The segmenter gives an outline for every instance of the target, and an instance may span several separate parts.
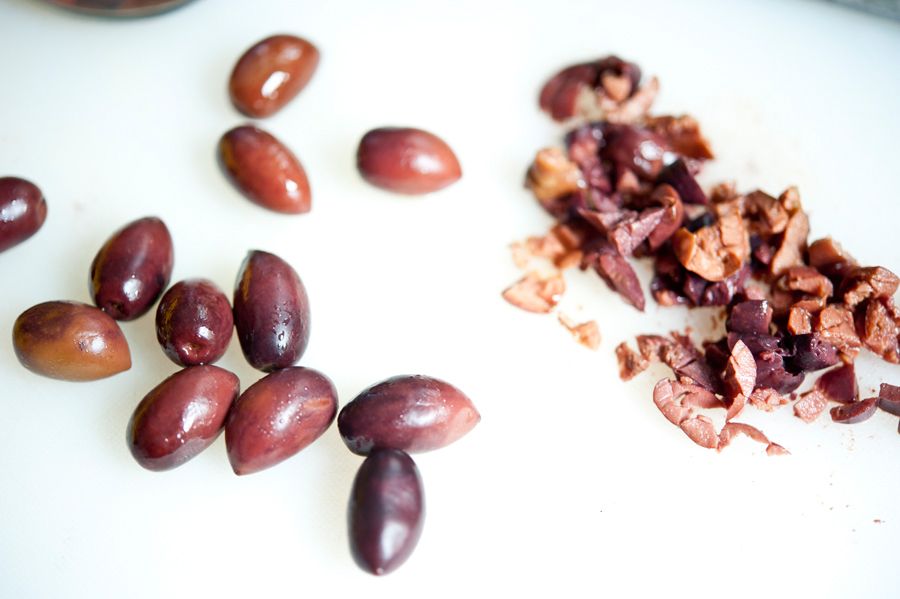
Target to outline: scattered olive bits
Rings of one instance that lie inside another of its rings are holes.
[[[160,218],[148,217],[130,223],[116,232],[107,240],[94,259],[90,271],[90,293],[95,304],[115,319],[126,321],[136,319],[151,309],[168,285],[174,264],[174,253],[172,239],[166,226]]]
[[[131,357],[127,342],[117,323],[106,313],[92,306],[72,301],[52,301],[39,304],[25,311],[16,320],[13,330],[14,351],[21,364],[35,373],[52,378],[70,381],[88,381],[102,379],[128,370],[131,366]]]
[[[368,131],[360,142],[357,153],[357,167],[364,180],[377,187],[397,193],[413,195],[431,193],[447,187],[461,178],[462,174],[460,165],[454,153],[444,141],[429,132],[413,128],[384,127]]]
[[[311,211],[311,192],[308,178],[301,164],[291,151],[272,135],[256,127],[247,125],[232,129],[221,138],[218,148],[218,158],[225,175],[246,198],[264,208],[284,214],[301,214]]]
[[[253,473],[273,466],[293,456],[324,434],[334,420],[337,413],[337,392],[331,380],[321,372],[303,367],[287,367],[269,374],[245,390],[232,407],[225,429],[225,439],[229,460],[236,475],[243,475]]]
[[[0,182],[0,253],[28,239],[40,229],[46,219],[47,211],[46,202],[40,189],[31,182],[15,177],[1,177]]]
[[[222,290],[213,282],[203,279],[191,279],[174,284],[163,296],[156,311],[156,329],[157,339],[164,352],[172,361],[181,366],[191,366],[216,363],[225,353],[231,340],[233,326],[233,315],[231,305]]]
[[[351,554],[359,567],[368,572],[380,576],[394,571],[406,561],[412,553],[421,535],[424,522],[424,498],[421,476],[413,460],[404,452],[393,449],[375,449],[364,461],[355,478],[348,509],[348,523]]]
[[[126,440],[132,455],[141,466],[151,471],[164,471],[182,465],[211,445],[223,430],[229,410],[239,393],[240,384],[237,375],[215,366],[195,366],[180,370],[165,380],[147,394],[137,406],[128,424]]]
[[[308,296],[300,278],[290,265],[276,255],[262,251],[254,250],[249,253],[242,264],[235,284],[233,305],[235,326],[243,353],[250,365],[264,372],[271,372],[277,369],[292,366],[298,362],[307,347],[310,333],[310,310]]]
[[[236,109],[250,118],[262,118],[270,116],[279,110],[299,93],[311,79],[319,62],[319,51],[313,44],[301,38],[289,35],[275,35],[262,40],[249,49],[238,61],[231,75],[228,87],[231,100]]]

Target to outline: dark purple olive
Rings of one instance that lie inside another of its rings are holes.
[[[241,113],[253,118],[261,118],[269,116],[278,111],[304,88],[313,76],[319,61],[319,53],[316,47],[304,39],[289,35],[277,35],[262,40],[249,49],[236,64],[229,81],[229,92],[232,103]]]
[[[236,401],[228,418],[225,431],[225,439],[228,456],[234,472],[238,475],[250,474],[273,466],[295,455],[322,435],[335,419],[338,405],[336,389],[329,378],[316,370],[300,367],[288,367],[269,374],[248,388]]]
[[[372,185],[392,192],[413,195],[430,193],[444,188],[460,179],[462,175],[460,164],[452,150],[443,140],[428,132],[413,128],[384,127],[372,130],[365,134],[359,145],[357,155],[357,168],[364,179]]]
[[[794,354],[789,361],[791,367],[796,371],[811,372],[819,370],[838,364],[840,360],[836,348],[822,339],[818,333],[812,333],[789,337]]]
[[[380,576],[394,571],[404,563],[412,553],[421,535],[424,523],[424,500],[421,476],[413,460],[404,452],[391,449],[379,449],[372,452],[359,469],[353,485],[348,511],[349,538],[351,553],[358,566],[367,572]]]
[[[338,427],[343,440],[351,451],[365,456],[375,448],[390,448],[412,453],[426,452],[446,446],[461,438],[475,427],[481,417],[470,399],[454,386],[436,378],[418,375],[394,376],[367,388],[342,409],[338,418]]]
[[[746,300],[745,301],[735,304],[726,322],[726,328],[729,332],[767,334],[769,331],[769,324],[771,323],[773,311],[767,300]]]
[[[600,157],[611,162],[617,167],[630,170],[640,178],[649,181],[653,181],[659,173],[663,166],[663,155],[668,148],[667,142],[659,135],[649,130],[621,124],[605,124],[603,128],[603,138],[605,143],[600,150]],[[683,202],[688,202],[677,186],[672,185],[679,194]],[[659,183],[672,183],[666,180]]]
[[[221,138],[218,149],[220,164],[226,176],[246,198],[260,206],[279,213],[298,214],[309,212],[311,208],[311,192],[308,178],[302,165],[290,150],[271,134],[253,126],[240,126],[229,131]]]
[[[830,413],[833,421],[837,423],[850,424],[858,423],[866,420],[873,416],[878,406],[879,398],[877,397],[870,398],[831,408]]]
[[[103,246],[95,257],[90,270],[90,291],[94,304],[117,320],[133,320],[147,312],[159,298],[169,283],[174,263],[174,253],[172,239],[166,225],[159,218],[147,217],[132,222],[113,234]]]
[[[710,202],[693,176],[690,172],[684,160],[680,158],[674,162],[661,170],[656,180],[657,184],[668,184],[674,188],[683,202],[689,204],[709,205]]]
[[[71,301],[52,301],[36,305],[22,313],[15,322],[13,332],[14,350],[19,360],[27,369],[47,377],[72,381],[89,381],[105,378],[127,370],[131,367],[130,351],[124,335],[116,322],[107,314],[93,306]]]
[[[900,416],[900,387],[892,385],[883,382],[880,386],[878,404],[881,409],[891,414]]]
[[[269,372],[297,364],[308,344],[310,332],[310,308],[306,291],[300,278],[290,265],[274,254],[256,250],[249,253],[242,265],[237,278],[234,293],[234,320],[241,348],[250,365],[265,372]]]
[[[45,200],[39,188],[28,181],[14,177],[1,177],[0,182],[0,253],[24,241],[36,233],[41,227],[46,219],[47,207]]]
[[[176,283],[164,295],[156,311],[156,326],[157,338],[165,354],[175,363],[182,366],[191,366],[214,363],[224,355],[231,339],[233,328],[233,315],[231,305],[222,290],[212,282],[204,279],[193,279]]]
[[[139,404],[133,414],[128,425],[126,438],[129,449],[137,462],[147,470],[162,471],[177,467],[193,458],[214,442],[223,429],[231,405],[238,396],[240,387],[238,377],[232,373],[218,367],[206,365],[190,367],[179,371],[165,380],[147,394]]]

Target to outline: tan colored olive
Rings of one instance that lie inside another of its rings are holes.
[[[28,369],[38,374],[52,378],[73,381],[87,381],[105,378],[127,370],[132,366],[128,344],[118,324],[107,314],[98,308],[77,302],[67,301],[52,301],[36,305],[22,313],[15,322],[13,333],[14,349],[19,361]]]

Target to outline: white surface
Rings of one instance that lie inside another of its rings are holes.
[[[887,596],[893,593],[900,517],[897,418],[884,413],[851,428],[822,420],[807,426],[787,410],[745,417],[794,454],[777,460],[743,439],[720,455],[697,447],[658,413],[649,396],[662,368],[625,384],[618,380],[613,348],[636,333],[684,328],[686,311],[649,308],[641,315],[610,293],[596,276],[570,274],[562,311],[580,320],[597,318],[605,340],[596,354],[576,344],[554,317],[524,313],[503,302],[499,292],[522,275],[511,262],[508,244],[545,230],[550,222],[521,184],[535,150],[558,143],[562,131],[535,107],[538,88],[557,68],[614,52],[662,80],[656,113],[691,113],[699,119],[718,156],[702,180],[736,179],[741,190],[799,188],[816,237],[831,234],[862,262],[900,270],[897,236],[900,25],[825,3],[806,1],[553,2],[326,2],[202,0],[163,17],[127,23],[83,18],[34,1],[0,2],[0,174],[21,175],[40,186],[49,202],[49,218],[37,236],[0,256],[0,328],[9,332],[18,313],[51,298],[87,301],[88,264],[106,237],[124,223],[149,214],[165,219],[177,247],[173,281],[204,275],[229,290],[242,258],[251,247],[275,252],[293,264],[309,289],[313,318],[311,344],[301,363],[332,376],[345,404],[363,387],[395,373],[424,373],[450,380],[473,398],[484,419],[468,437],[447,449],[415,457],[424,478],[428,514],[422,540],[407,564],[380,580],[358,571],[347,550],[345,506],[359,459],[345,449],[334,427],[305,452],[271,470],[238,479],[230,472],[222,438],[192,462],[167,474],[146,472],[133,462],[124,442],[127,419],[142,395],[176,369],[156,346],[152,314],[123,326],[135,359],[131,371],[103,381],[79,385],[42,379],[18,365],[8,339],[0,347],[0,598],[243,597],[660,596]],[[297,218],[270,213],[244,200],[222,179],[213,156],[219,135],[245,120],[229,104],[224,86],[234,62],[251,43],[280,31],[307,37],[321,49],[322,60],[312,83],[292,104],[260,125],[292,148],[307,168],[313,191],[313,211]],[[390,195],[363,184],[353,168],[356,143],[369,128],[385,125],[421,126],[443,137],[461,158],[465,177],[444,192],[418,199]],[[869,397],[882,381],[900,382],[900,369],[871,359],[859,362],[862,393]],[[235,339],[220,365],[237,372],[246,388],[261,375],[246,366]],[[710,311],[687,317],[698,328],[710,321]]]

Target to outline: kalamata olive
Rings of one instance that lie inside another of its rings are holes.
[[[323,434],[334,420],[337,412],[337,392],[330,378],[315,370],[302,367],[288,367],[269,374],[244,391],[235,403],[226,422],[225,439],[228,456],[234,472],[238,475],[250,474],[273,466],[291,457],[309,445]]]
[[[171,235],[163,221],[155,217],[146,217],[130,223],[112,235],[103,246],[95,257],[90,270],[90,291],[94,304],[117,320],[133,320],[147,312],[159,298],[169,283],[174,263],[174,253]]]
[[[47,205],[39,188],[28,181],[14,177],[1,177],[0,182],[0,253],[20,243],[35,234],[44,223],[47,212]]]
[[[248,50],[238,61],[231,75],[229,83],[229,92],[232,103],[244,115],[254,118],[263,118],[274,114],[298,94],[308,83],[316,70],[319,60],[319,51],[313,44],[301,38],[289,35],[277,35],[262,40]]]
[[[162,471],[177,467],[193,458],[214,442],[224,427],[229,409],[238,396],[240,386],[238,376],[217,366],[205,365],[186,368],[173,374],[148,393],[137,406],[128,424],[126,440],[130,451],[137,462],[147,470]]]
[[[225,354],[233,332],[233,315],[231,305],[222,290],[213,282],[203,279],[192,279],[177,283],[166,292],[161,300],[156,313],[156,326],[157,338],[165,354],[174,362],[182,366],[190,366],[215,363]]]
[[[234,293],[234,320],[240,344],[245,357],[253,368],[268,372],[294,365],[300,359],[308,344],[310,332],[310,312],[308,296],[300,278],[290,265],[274,254],[256,250],[249,253],[242,265],[237,278]]]
[[[454,386],[436,378],[418,375],[402,375],[389,378],[365,389],[342,409],[338,417],[338,427],[343,440],[352,452],[362,455],[368,454],[375,448],[390,448],[412,453],[426,452],[449,445],[471,431],[481,418],[470,399]]]
[[[663,166],[663,155],[668,148],[665,138],[650,130],[626,125],[606,123],[603,127],[603,136],[605,144],[600,150],[600,157],[613,163],[616,167],[630,170],[640,178],[649,181],[653,181],[659,173]],[[673,186],[678,192],[682,192],[680,188]]]
[[[240,126],[229,131],[221,139],[219,145],[219,161],[226,176],[245,197],[260,206],[279,213],[298,214],[309,212],[311,208],[311,192],[307,176],[301,164],[291,151],[272,135],[254,126]]]
[[[406,561],[413,551],[421,535],[425,513],[422,480],[417,467],[411,458],[404,452],[392,449],[376,449],[368,456],[359,469],[352,488],[348,511],[348,521],[350,548],[354,559],[361,569],[376,575],[383,575],[394,571]]]
[[[47,377],[72,381],[87,381],[105,378],[127,370],[132,366],[128,344],[118,324],[107,314],[93,306],[71,301],[52,301],[36,305],[22,313],[15,322],[13,332],[14,349],[19,360],[27,369]]]
[[[374,186],[390,191],[405,194],[423,194],[437,191],[459,180],[462,175],[460,164],[450,147],[438,137],[421,129],[386,127],[372,130],[365,134],[360,143],[357,154],[357,168],[364,179]]]

